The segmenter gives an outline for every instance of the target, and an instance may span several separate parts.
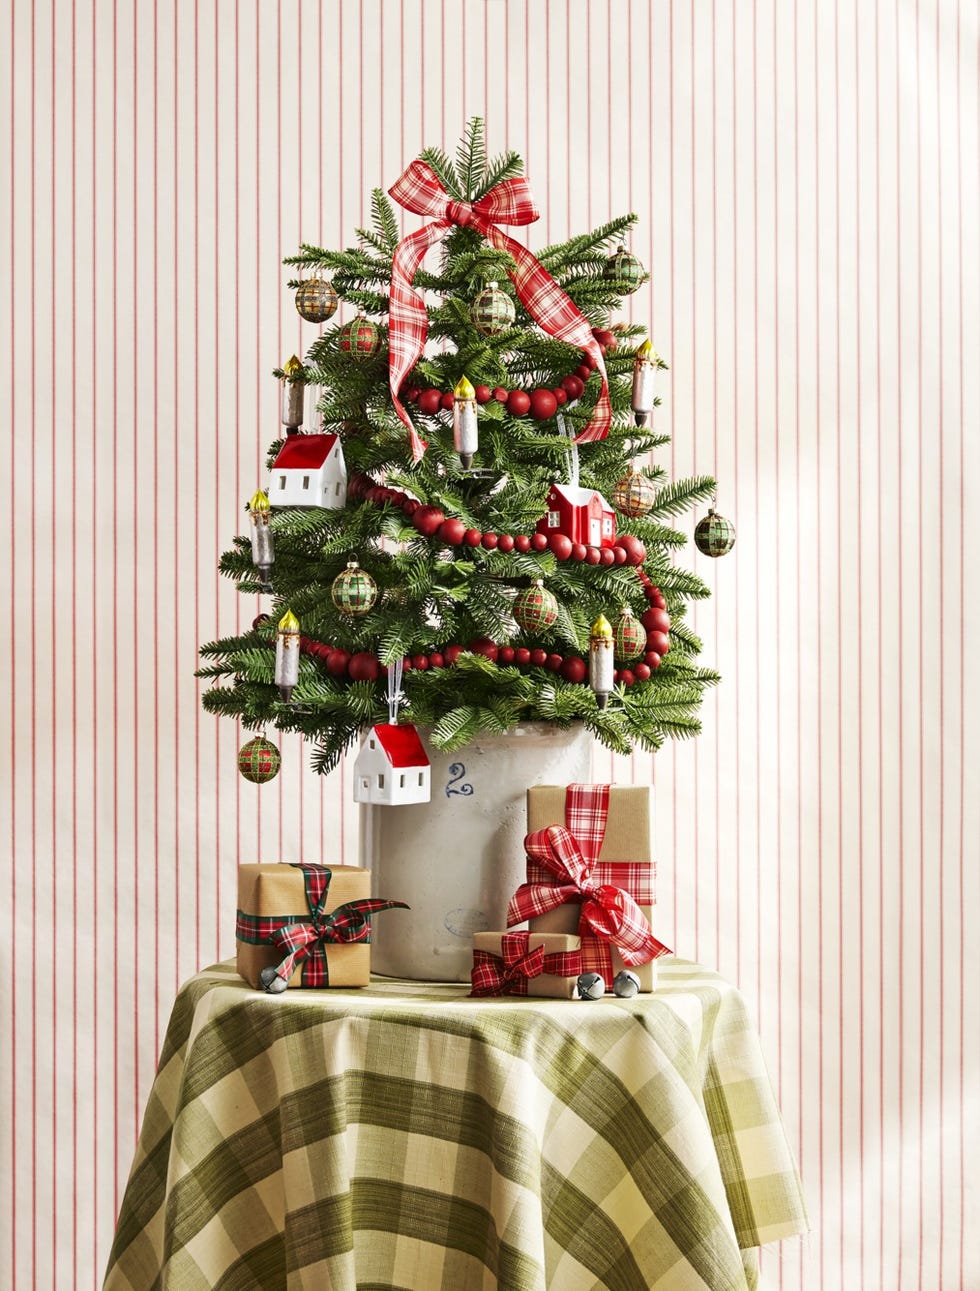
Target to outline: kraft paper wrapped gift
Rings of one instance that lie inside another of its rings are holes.
[[[318,904],[316,894],[324,873],[331,876],[321,905],[324,919],[352,901],[384,910],[391,903],[370,901],[370,870],[349,866],[304,866],[281,863],[241,864],[238,881],[237,970],[252,987],[259,989],[262,969],[281,965],[290,951],[267,942],[264,938],[289,925],[316,926],[314,907]],[[287,979],[287,986],[364,986],[370,982],[370,915],[366,915],[368,930],[364,929],[365,916],[353,911],[354,930],[340,933],[356,939],[347,942],[317,941]]]
[[[473,940],[474,962],[472,977],[472,995],[521,995],[556,998],[574,998],[576,981],[582,971],[581,940],[577,935],[524,932],[485,932],[475,934]],[[542,952],[539,963],[527,963],[539,947]]]
[[[653,925],[656,867],[653,855],[654,804],[652,787],[611,785],[609,789],[609,810],[598,858],[592,872],[592,880],[598,884],[611,884],[630,893],[649,923]],[[530,787],[527,792],[527,825],[529,834],[556,824],[571,827],[566,819],[566,786],[543,785]],[[595,936],[583,935],[584,969],[612,975],[605,983],[610,990],[613,977],[627,967],[639,977],[641,991],[650,992],[656,988],[656,958],[642,965],[627,966],[616,948],[610,947],[611,969],[608,963],[605,946],[597,949]],[[528,927],[536,932],[578,932],[581,902],[568,902],[548,912],[528,919]],[[555,883],[554,875],[541,863],[529,857],[527,861],[527,882],[532,883]],[[596,965],[602,961],[606,962],[605,971]]]

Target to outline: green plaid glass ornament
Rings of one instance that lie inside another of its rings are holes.
[[[735,527],[725,518],[710,508],[708,513],[697,525],[694,532],[694,541],[700,552],[710,557],[719,557],[728,553],[734,545],[736,536]]]
[[[514,603],[513,615],[517,623],[524,631],[532,633],[547,629],[555,623],[558,615],[558,604],[554,595],[544,587],[542,579],[535,579],[530,587],[519,593]]]
[[[614,627],[614,650],[616,661],[627,662],[637,659],[646,651],[646,631],[642,624],[634,617],[630,607],[626,605],[621,612]]]
[[[628,474],[618,481],[614,487],[612,495],[613,506],[621,513],[631,517],[643,516],[652,508],[655,498],[655,486],[649,478],[631,469]]]
[[[638,258],[621,245],[606,262],[603,273],[604,278],[624,284],[626,294],[632,294],[649,276]]]
[[[238,754],[238,769],[243,778],[253,783],[260,784],[274,779],[280,770],[281,756],[277,747],[264,737],[257,736],[241,747]]]
[[[365,615],[375,604],[378,592],[377,585],[371,575],[360,568],[356,560],[351,560],[348,564],[347,569],[337,576],[331,587],[331,596],[334,606],[342,613],[354,616]]]
[[[328,320],[338,308],[338,295],[329,281],[317,278],[311,278],[302,282],[297,290],[295,300],[297,310],[302,318],[309,322],[318,323]]]
[[[515,320],[515,306],[510,297],[498,287],[497,282],[492,282],[473,301],[470,310],[470,320],[474,327],[484,336],[493,336],[501,334],[510,328]]]
[[[379,338],[377,326],[370,320],[360,315],[342,327],[338,335],[338,346],[341,351],[358,360],[370,358],[376,353],[379,347]]]

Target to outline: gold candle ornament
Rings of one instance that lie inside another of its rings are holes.
[[[260,488],[252,497],[249,503],[249,512],[251,523],[251,546],[253,563],[261,578],[264,592],[269,590],[268,580],[275,559],[273,537],[270,524],[271,516],[271,505],[267,494]]]
[[[598,707],[604,709],[614,686],[614,635],[611,625],[604,615],[600,614],[592,626],[589,641],[589,683],[595,694]]]
[[[278,623],[276,645],[275,680],[282,700],[287,703],[298,680],[300,645],[300,625],[298,619],[288,608]]]
[[[464,374],[454,388],[453,424],[454,445],[464,469],[470,469],[474,455],[478,448],[478,423],[477,406],[474,387]]]
[[[284,375],[281,382],[281,420],[287,429],[287,434],[295,434],[302,425],[304,418],[304,407],[306,382],[303,376],[303,365],[297,356],[293,355],[283,366]]]
[[[654,385],[658,359],[648,338],[637,350],[633,371],[632,408],[634,415],[634,421],[637,426],[644,426],[654,406]]]

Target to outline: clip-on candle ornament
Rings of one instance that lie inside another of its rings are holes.
[[[294,687],[298,681],[300,645],[300,625],[298,619],[288,608],[278,624],[276,644],[275,679],[282,701],[289,704]]]
[[[287,436],[297,434],[303,423],[306,382],[303,375],[303,366],[297,356],[293,355],[283,366],[283,376],[281,380],[281,420],[286,429]]]
[[[453,431],[454,447],[459,456],[463,469],[469,470],[472,465],[473,457],[479,446],[478,433],[478,419],[475,389],[464,374],[454,388],[453,413]]]
[[[589,683],[596,696],[597,706],[604,710],[614,686],[614,635],[611,625],[604,615],[600,614],[592,626],[589,639]]]
[[[631,407],[634,414],[634,421],[637,426],[644,426],[654,406],[655,394],[655,375],[658,365],[657,357],[648,338],[637,350],[634,363]]]
[[[275,559],[273,538],[270,524],[271,514],[271,505],[267,494],[261,489],[254,494],[249,503],[249,512],[251,523],[251,539],[252,561],[260,576],[263,592],[270,592],[269,576]]]

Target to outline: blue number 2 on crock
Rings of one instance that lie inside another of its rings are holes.
[[[463,796],[471,796],[475,792],[471,783],[460,783],[467,772],[464,763],[454,763],[449,766],[450,777],[445,790],[446,796],[458,795]]]

